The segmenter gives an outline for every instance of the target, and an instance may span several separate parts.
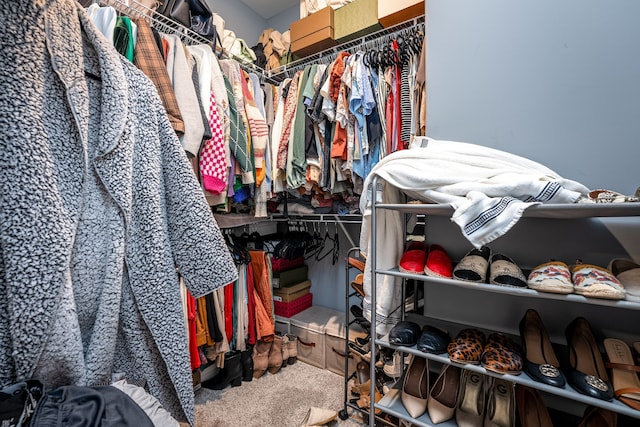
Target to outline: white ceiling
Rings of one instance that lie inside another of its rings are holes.
[[[259,15],[266,19],[268,19],[294,6],[299,4],[299,0],[240,0],[246,5],[253,10]]]

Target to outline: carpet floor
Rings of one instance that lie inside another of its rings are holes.
[[[344,408],[344,377],[299,361],[282,369],[275,375],[266,372],[263,377],[244,383],[238,387],[231,387],[218,391],[201,388],[195,395],[196,408],[195,427],[265,427],[270,426],[299,427],[311,407],[317,407],[339,411]],[[345,421],[338,419],[328,424],[329,427],[363,427],[361,414],[349,408],[348,412],[350,417]]]

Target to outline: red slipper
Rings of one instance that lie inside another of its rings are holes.
[[[399,270],[402,272],[416,274],[423,274],[427,257],[425,244],[422,242],[412,242],[402,256],[399,265]]]
[[[432,244],[429,248],[429,252],[424,270],[424,275],[447,278],[452,278],[452,271],[453,267],[451,258],[441,245]]]

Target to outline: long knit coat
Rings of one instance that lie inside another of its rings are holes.
[[[15,0],[0,3],[0,386],[35,377],[51,387],[63,384],[91,385],[108,381],[114,372],[123,372],[127,377],[146,380],[151,393],[177,418],[194,423],[194,398],[178,282],[179,274],[194,297],[200,296],[236,280],[237,271],[184,153],[170,125],[153,84],[110,46],[75,0]]]

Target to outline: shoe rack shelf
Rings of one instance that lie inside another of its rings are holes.
[[[468,327],[476,327],[517,337],[517,323],[502,323],[501,310],[511,311],[517,317],[523,315],[527,306],[549,309],[558,324],[569,320],[565,317],[582,315],[590,312],[607,329],[606,333],[620,334],[640,339],[640,303],[623,300],[618,301],[590,298],[575,294],[564,295],[539,292],[535,290],[474,283],[457,280],[400,272],[398,268],[386,269],[377,268],[379,257],[385,254],[376,254],[375,233],[372,229],[371,269],[376,273],[372,278],[372,297],[375,298],[376,274],[418,281],[424,283],[425,305],[425,315],[409,319],[419,324],[427,324],[448,330],[453,338],[455,332]],[[640,217],[640,203],[622,203],[618,204],[564,204],[532,206],[525,211],[517,227],[528,227],[535,237],[538,247],[524,248],[531,242],[519,240],[509,232],[496,241],[496,246],[519,245],[522,252],[527,254],[532,267],[536,265],[534,259],[540,256],[540,240],[545,240],[554,251],[556,246],[562,246],[561,238],[549,226],[565,229],[578,228],[575,240],[564,244],[572,254],[583,249],[580,245],[587,239],[597,239],[603,237],[591,229],[599,227],[592,218],[618,218]],[[422,352],[415,347],[396,346],[389,343],[388,336],[372,341],[377,345],[420,356],[439,364],[448,364],[458,366],[463,369],[498,378],[539,390],[553,401],[569,407],[596,406],[640,420],[640,411],[635,410],[617,400],[607,401],[597,399],[578,393],[568,383],[562,388],[550,386],[533,380],[524,372],[518,375],[501,375],[488,371],[480,365],[460,364],[451,361],[447,354],[432,354]],[[424,215],[426,224],[433,220],[432,227],[439,228],[442,223],[446,225],[454,210],[448,205],[426,204],[388,204],[376,203],[372,194],[373,202],[371,224],[375,227],[377,213],[382,209],[398,211],[407,215]],[[418,426],[434,426],[427,413],[415,419],[410,416],[401,401],[402,378],[392,390],[370,408],[371,415],[378,409]],[[485,303],[490,307],[480,307],[476,313],[483,313],[480,318],[472,319],[473,314],[460,314],[457,300],[451,298],[469,299],[472,305],[480,306]],[[425,302],[434,295],[439,312],[434,318]],[[429,232],[427,232],[427,242],[447,245],[447,232],[438,229],[437,234],[440,240],[429,242]],[[563,345],[563,337],[558,331],[552,339],[556,345]],[[372,331],[376,330],[376,303],[372,307]],[[436,425],[446,427],[456,427],[455,419]],[[448,306],[452,313],[450,318],[442,317]],[[640,222],[632,228],[634,233],[640,232]],[[450,234],[453,243],[463,238]],[[371,188],[377,188],[376,178]],[[495,313],[496,319],[486,319]],[[571,262],[578,258],[566,258]],[[597,248],[589,254],[598,252]]]

